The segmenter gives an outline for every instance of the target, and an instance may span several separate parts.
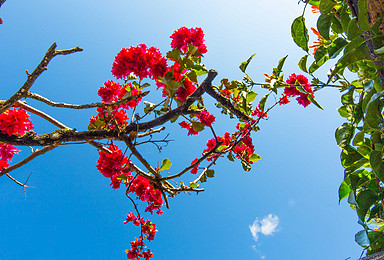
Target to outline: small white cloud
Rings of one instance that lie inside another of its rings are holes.
[[[255,220],[252,225],[248,226],[252,234],[253,239],[258,242],[259,237],[258,233],[260,233],[267,236],[274,234],[273,233],[278,231],[277,226],[278,228],[279,220],[278,216],[271,214],[267,215],[269,216],[264,217],[261,221],[257,218]]]

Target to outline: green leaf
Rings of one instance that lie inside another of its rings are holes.
[[[170,169],[171,165],[172,167],[172,162],[168,159],[163,159],[162,162],[162,164],[159,170],[162,171],[169,169]]]
[[[253,54],[250,58],[249,57],[247,61],[241,63],[239,67],[241,71],[245,73],[245,72],[247,68],[247,67],[253,58],[256,54],[257,53]]]
[[[189,78],[188,79],[195,83],[198,83],[197,79],[197,75],[195,71],[194,72],[193,70],[189,72],[185,75]]]
[[[346,123],[345,122],[342,126],[338,127],[335,133],[335,136],[338,146],[343,149],[345,146],[349,145],[354,133],[354,129],[350,124]]]
[[[380,151],[373,150],[370,154],[370,163],[373,171],[378,178],[383,182],[384,180],[384,166],[382,158],[383,156],[382,152]]]
[[[233,162],[234,160],[232,153],[233,152],[229,152],[227,156],[228,159]]]
[[[201,183],[207,182],[207,176],[208,175],[205,174],[201,175],[201,176],[199,180]]]
[[[202,132],[200,131],[204,130],[205,125],[203,123],[197,122],[192,122],[193,129],[198,132]]]
[[[317,21],[317,27],[318,31],[322,37],[326,39],[326,40],[330,40],[329,36],[331,24],[332,18],[335,15],[331,14],[321,14]]]
[[[319,7],[321,14],[328,14],[332,11],[333,7],[337,4],[331,0],[321,0],[319,6]]]
[[[320,109],[323,110],[323,109],[320,105],[314,98],[313,96],[309,94],[308,96],[307,96],[310,101],[316,106]]]
[[[213,178],[215,173],[215,171],[210,169],[209,168],[206,172],[207,177],[209,178]]]
[[[379,55],[384,54],[384,46],[375,50],[374,49],[374,53]]]
[[[380,122],[379,117],[379,107],[381,102],[380,100],[381,94],[377,93],[372,96],[372,97],[370,101],[367,105],[365,119],[364,129],[369,130],[379,130],[379,126]]]
[[[277,65],[276,72],[274,69],[274,72],[275,76],[279,77],[281,72],[282,72],[282,69],[287,57],[288,57],[288,55],[284,57],[279,60],[278,67]]]
[[[341,116],[347,118],[351,118],[352,116],[353,111],[348,108],[351,106],[343,106],[339,108],[338,111]]]
[[[268,97],[269,97],[270,93],[269,93],[265,95],[264,95],[260,101],[259,104],[260,109],[264,111],[265,105],[266,102]]]
[[[356,210],[361,221],[365,222],[365,217],[367,212],[371,206],[375,203],[378,198],[378,195],[374,192],[370,190],[364,190],[358,194],[356,198],[357,206],[358,206]]]
[[[355,146],[359,146],[363,144],[364,142],[364,138],[365,134],[362,130],[361,132],[357,133],[354,138],[353,141],[353,145]]]
[[[246,162],[245,161],[241,161],[242,166],[245,172],[246,171],[250,171],[251,170],[251,166]]]
[[[363,230],[359,231],[359,232],[355,234],[355,240],[360,246],[365,247],[370,245],[370,243],[366,230]]]
[[[364,158],[363,157],[356,149],[349,145],[346,145],[342,151],[341,154],[341,160],[342,164],[346,169],[349,165],[350,166],[355,163],[355,162],[360,160]]]
[[[105,121],[100,117],[98,117],[96,121],[89,124],[88,129],[89,131],[94,130],[98,130],[102,128],[105,124]]]
[[[254,153],[255,154],[253,154],[249,157],[249,161],[253,162],[254,163],[260,160],[261,158],[259,155]]]
[[[354,95],[354,87],[352,87],[349,91],[341,96],[341,101],[343,105],[347,105],[354,104],[353,93]]]
[[[334,32],[338,34],[340,34],[344,32],[343,29],[342,25],[339,19],[334,16],[334,14],[332,18],[332,22],[331,26]]]
[[[252,91],[251,90],[248,94],[247,92],[246,101],[248,103],[253,102],[257,96],[258,94]]]
[[[346,32],[347,32],[349,23],[351,19],[348,12],[347,11],[347,7],[344,7],[338,10],[340,14],[340,18],[343,31]]]
[[[349,40],[352,40],[361,35],[362,35],[362,31],[361,30],[358,26],[357,23],[356,18],[354,18],[349,21],[348,28],[346,32],[347,35]]]
[[[360,27],[363,31],[369,31],[370,29],[369,23],[368,20],[367,4],[367,0],[359,0],[358,3],[358,7],[359,13],[358,18],[359,16],[358,23]]]
[[[320,61],[327,53],[328,55],[328,49],[323,46],[320,46],[316,51],[314,57],[316,61]]]
[[[191,182],[189,185],[190,188],[198,188],[199,186],[200,185],[194,182]],[[205,182],[201,180],[201,177],[200,180],[201,182]]]
[[[306,56],[303,56],[300,60],[298,64],[299,68],[304,72],[308,73],[307,67],[306,63],[307,65],[307,59],[309,55],[304,55]]]
[[[305,18],[302,16],[298,16],[293,22],[291,28],[291,34],[295,43],[305,51],[308,52],[308,42],[309,40],[308,31],[305,25]]]
[[[342,181],[341,185],[340,185],[338,193],[339,193],[339,204],[341,200],[346,197],[349,196],[350,191],[351,193],[351,189],[350,185],[349,185],[344,181]]]
[[[173,50],[169,51],[166,55],[168,59],[175,61],[179,63],[180,63],[182,59],[181,58],[181,53],[179,49],[171,49]]]
[[[332,59],[338,56],[338,55],[348,43],[344,38],[340,37],[334,40],[328,49],[328,51],[330,59]]]

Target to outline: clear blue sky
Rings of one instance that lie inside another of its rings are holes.
[[[270,113],[270,118],[261,124],[262,131],[253,135],[256,151],[263,158],[248,172],[243,172],[240,164],[222,160],[215,169],[216,177],[203,185],[206,191],[197,196],[184,194],[170,200],[171,208],[161,217],[152,217],[159,231],[149,246],[157,259],[335,259],[358,258],[362,250],[354,241],[354,234],[360,230],[355,212],[344,201],[338,206],[337,189],[344,175],[339,159],[340,151],[334,139],[334,131],[343,122],[336,110],[340,104],[338,91],[328,89],[316,94],[316,99],[326,110],[322,111],[311,105],[305,109],[293,102]],[[26,79],[25,70],[32,71],[40,61],[49,46],[56,41],[60,50],[77,46],[84,48],[84,52],[55,58],[31,90],[53,100],[74,103],[87,103],[99,100],[96,90],[106,81],[112,79],[111,68],[115,55],[121,48],[142,43],[157,47],[164,53],[170,49],[170,36],[174,30],[182,26],[204,28],[208,51],[203,62],[210,68],[217,70],[220,78],[241,79],[242,75],[237,66],[252,54],[257,53],[248,71],[255,80],[262,81],[281,57],[290,54],[283,72],[287,75],[300,72],[296,64],[304,53],[296,47],[290,37],[290,24],[302,11],[295,0],[287,1],[264,0],[254,1],[182,1],[76,0],[60,1],[27,1],[7,0],[0,11],[0,17],[5,21],[0,27],[0,79],[1,99],[6,99],[18,89]],[[0,184],[0,259],[126,259],[124,251],[138,232],[132,225],[123,225],[126,214],[133,209],[123,190],[115,191],[109,187],[109,181],[96,170],[97,150],[86,145],[60,147],[11,174],[23,181],[32,173],[29,184],[37,188],[27,190],[27,201],[21,188],[2,176]],[[208,133],[195,138],[174,131],[178,126],[166,126],[175,141],[160,155],[151,145],[140,150],[155,163],[165,158],[172,159],[175,169],[183,168],[184,162],[189,164],[204,148]],[[94,110],[74,111],[50,108],[31,101],[30,103],[47,112],[64,123],[79,130],[86,129],[89,117],[95,114]],[[234,121],[224,119],[214,124],[219,134],[233,130]],[[37,118],[33,117],[38,134],[55,130]],[[258,225],[264,224],[256,242],[249,227],[256,220]],[[21,154],[14,157],[14,161],[20,160],[30,151],[24,148]],[[314,24],[317,17],[307,10],[310,23]],[[220,118],[219,112],[211,103],[210,110]]]

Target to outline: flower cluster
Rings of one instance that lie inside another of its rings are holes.
[[[34,128],[26,111],[21,108],[12,108],[14,109],[9,109],[4,112],[0,115],[0,130],[3,134],[7,134],[10,136],[14,134],[15,135],[22,135],[26,132],[30,131],[33,127]]]
[[[211,114],[205,110],[203,111],[199,114],[198,113],[197,118],[199,118],[201,123],[203,123],[205,126],[210,127],[211,127],[212,123],[215,121],[215,117]]]
[[[289,84],[293,86],[283,88],[285,89],[284,90],[284,95],[287,97],[299,96],[295,99],[297,100],[299,104],[304,105],[302,106],[307,107],[311,102],[308,97],[310,94],[313,98],[314,96],[313,91],[311,87],[308,84],[308,80],[305,76],[301,75],[297,75],[294,73],[290,75],[286,81],[288,85]],[[298,82],[301,86],[307,93],[300,92],[295,86]]]
[[[201,28],[191,28],[189,29],[185,27],[182,27],[178,29],[169,37],[172,38],[171,47],[174,48],[179,49],[186,53],[188,50],[188,44],[190,44],[198,48],[198,52],[202,54],[206,53],[207,51],[206,45],[204,43],[204,34]]]
[[[142,239],[137,240],[137,238],[136,237],[134,242],[133,240],[131,243],[131,250],[126,250],[128,260],[129,259],[139,259],[139,257],[143,257],[146,260],[147,260],[153,257],[153,255],[149,249],[147,251],[143,251],[141,254],[140,252],[143,248],[144,247],[144,243]]]
[[[197,166],[194,166],[190,172],[193,174],[196,174],[198,171],[199,164],[195,165]],[[191,165],[192,165],[198,162],[198,158],[194,159],[191,163]]]
[[[251,116],[256,116],[256,117],[264,119],[268,117],[268,114],[263,111],[264,110],[260,108],[260,103],[251,114]]]
[[[178,124],[182,127],[180,128],[184,128],[188,130],[188,135],[198,135],[198,132],[193,129],[193,125],[192,124],[185,121],[183,121]]]
[[[167,69],[166,59],[162,55],[158,49],[154,47],[147,48],[146,44],[141,44],[128,48],[124,48],[119,52],[115,58],[112,69],[112,74],[118,78],[118,79],[128,77],[132,72],[141,79],[148,77],[151,77],[152,79],[156,79],[160,76],[163,76]]]
[[[99,158],[97,162],[97,168],[102,174],[104,176],[108,178],[112,178],[113,175],[117,174],[119,175],[123,173],[123,170],[129,162],[128,158],[124,156],[121,149],[120,149],[115,145],[111,144],[108,148],[111,152],[112,153],[107,153],[103,151],[99,151]]]
[[[4,143],[0,143],[0,171],[9,166],[9,162],[10,162],[14,154],[18,154],[19,152],[14,146]]]

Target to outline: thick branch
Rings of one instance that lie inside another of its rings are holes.
[[[48,105],[54,107],[58,107],[76,109],[86,109],[98,107],[113,106],[121,105],[130,101],[136,99],[146,96],[149,92],[149,91],[144,92],[140,94],[138,94],[134,96],[128,97],[117,102],[103,103],[102,102],[98,103],[84,104],[83,105],[69,104],[61,102],[54,102],[44,97],[34,93],[28,92],[26,96],[28,98],[30,98],[43,102]]]
[[[76,52],[82,51],[82,49],[78,47],[72,49],[60,51],[56,51],[57,44],[55,42],[48,50],[44,57],[40,63],[32,73],[33,74],[28,74],[27,80],[26,81],[22,87],[11,97],[0,106],[0,114],[1,114],[6,110],[15,104],[17,101],[26,96],[27,93],[35,81],[43,72],[43,71],[47,70],[47,66],[51,60],[51,59],[57,55],[65,55],[70,54]]]

